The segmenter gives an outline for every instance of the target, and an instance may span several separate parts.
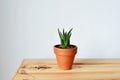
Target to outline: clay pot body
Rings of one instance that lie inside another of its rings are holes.
[[[54,52],[56,55],[57,62],[59,69],[68,70],[72,68],[72,66],[74,59],[75,55],[77,52],[77,46],[73,45],[72,46],[74,47],[68,48],[63,49],[59,47],[58,46],[60,45],[55,45],[54,48]]]

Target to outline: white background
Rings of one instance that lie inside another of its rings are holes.
[[[24,58],[55,58],[55,56],[53,52],[53,45],[59,43],[59,37],[57,31],[58,27],[62,30],[64,27],[67,31],[71,28],[73,28],[71,39],[71,43],[77,45],[79,49],[78,50],[78,54],[77,52],[76,58],[119,58],[120,56],[120,4],[120,0],[0,0],[0,80],[10,80],[21,62]]]

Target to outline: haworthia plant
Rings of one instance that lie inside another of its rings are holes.
[[[61,44],[60,45],[61,48],[68,48],[70,45],[70,38],[72,33],[71,32],[73,28],[71,28],[68,32],[63,29],[62,33],[58,28],[58,32],[60,39]]]

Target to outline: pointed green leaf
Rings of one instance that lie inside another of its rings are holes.
[[[73,29],[72,27],[68,33],[68,36],[70,34]]]

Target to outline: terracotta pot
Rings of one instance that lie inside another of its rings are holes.
[[[75,55],[77,52],[77,46],[74,45],[73,44],[71,48],[67,48],[63,49],[59,47],[58,46],[60,45],[55,45],[54,48],[54,52],[56,55],[57,62],[59,69],[68,70],[72,68],[72,66],[74,59]]]

